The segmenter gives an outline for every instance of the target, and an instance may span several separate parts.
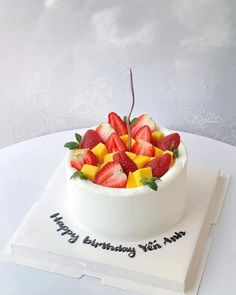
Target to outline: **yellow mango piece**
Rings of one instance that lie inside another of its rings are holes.
[[[113,157],[114,153],[109,153],[105,155],[104,154],[103,161],[105,163],[112,161],[113,161]]]
[[[137,157],[137,154],[130,152],[126,151],[128,152],[125,152],[128,157],[133,160]]]
[[[156,147],[154,147],[154,153],[155,157],[160,157],[164,152],[164,151]]]
[[[152,178],[152,171],[151,167],[145,167],[147,168],[142,168],[137,170],[134,172],[133,173],[133,177],[136,184],[136,186],[140,186],[144,185],[139,181],[143,178],[146,177],[150,179]]]
[[[131,138],[131,146],[132,148],[135,143],[136,142],[135,139]],[[128,142],[127,140],[126,146],[128,149]]]
[[[107,149],[105,145],[106,144],[100,143],[98,144],[91,150],[96,156],[99,163],[102,163],[103,161],[104,156],[108,153]]]
[[[129,172],[128,179],[126,186],[126,188],[132,188],[137,187],[137,184],[136,184],[134,176],[132,172]]]
[[[169,167],[172,167],[174,165],[175,161],[173,154],[174,153],[168,150],[167,150],[162,153],[164,154],[169,153],[171,156],[171,162]]]
[[[154,141],[159,141],[164,138],[164,134],[160,131],[158,130],[156,130],[152,132],[152,137]]]
[[[85,176],[87,176],[88,179],[92,181],[93,181],[95,177],[98,170],[98,167],[93,165],[85,164],[84,164],[81,170],[81,172],[83,172]]]
[[[137,157],[133,159],[133,160],[137,166],[137,168],[141,168],[145,166],[150,160],[150,157],[143,155],[137,155]]]
[[[149,162],[150,162],[156,158],[157,157],[149,157]]]
[[[120,137],[125,144],[127,144],[128,140],[128,134],[127,134],[120,136]]]

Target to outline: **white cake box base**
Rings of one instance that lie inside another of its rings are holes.
[[[219,170],[212,170],[202,167],[188,167],[188,207],[184,218],[173,228],[169,231],[142,241],[126,242],[112,241],[88,232],[73,223],[65,208],[66,195],[64,163],[62,163],[48,184],[42,199],[33,206],[26,216],[7,246],[1,254],[1,259],[8,261],[78,278],[87,275],[102,279],[103,284],[147,294],[172,295],[183,294],[197,294],[211,242],[209,235],[211,225],[217,222],[222,208],[230,177],[226,174]]]

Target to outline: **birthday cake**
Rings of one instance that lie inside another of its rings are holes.
[[[127,241],[140,240],[160,234],[170,229],[182,218],[187,204],[186,191],[186,173],[187,153],[178,133],[170,131],[157,125],[149,115],[143,114],[134,119],[126,118],[122,120],[120,116],[113,112],[108,115],[108,122],[100,124],[96,129],[90,129],[83,135],[75,134],[76,141],[64,144],[69,149],[66,159],[67,190],[66,207],[74,221],[88,231],[112,240]]]

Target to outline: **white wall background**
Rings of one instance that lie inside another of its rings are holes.
[[[121,0],[117,1],[107,0],[69,0],[0,0],[0,147],[36,136],[72,128],[90,126],[105,120],[108,112],[112,110],[124,115],[130,108],[130,95],[127,68],[133,67],[137,102],[135,113],[149,112],[161,124],[172,128],[212,137],[236,146],[236,0],[200,0],[196,1],[182,0]]]

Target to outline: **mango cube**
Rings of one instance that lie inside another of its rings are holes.
[[[87,176],[88,179],[92,181],[93,181],[95,177],[98,170],[98,167],[93,165],[85,164],[84,164],[81,170],[81,172],[83,172],[85,176]]]
[[[150,180],[152,177],[152,171],[151,167],[145,167],[147,168],[142,168],[137,170],[134,172],[133,173],[133,177],[136,184],[136,186],[142,186],[143,184],[141,183],[141,179],[145,177],[149,178]]]
[[[130,152],[126,151],[128,152],[125,152],[128,157],[132,160],[134,160],[137,156],[137,154]]]
[[[152,137],[154,141],[155,143],[155,141],[159,141],[164,138],[164,134],[160,131],[158,130],[156,130],[152,132]]]
[[[109,153],[105,155],[104,154],[103,161],[105,163],[112,161],[113,161],[113,157],[114,153]]]
[[[175,161],[173,154],[174,153],[168,150],[167,150],[162,153],[164,154],[169,153],[171,156],[171,162],[169,167],[172,167],[174,165]]]
[[[129,172],[128,179],[126,186],[126,188],[133,188],[137,187],[134,176],[132,172]]]
[[[104,154],[105,156],[108,152],[106,146],[104,145],[106,144],[100,143],[98,144],[91,150],[96,156],[99,163],[103,162]]]
[[[127,144],[128,140],[128,134],[127,134],[120,136],[120,137],[125,144]]]
[[[137,155],[137,157],[133,159],[133,160],[137,166],[137,168],[141,168],[145,166],[150,160],[150,157],[143,155]]]
[[[154,147],[154,153],[155,157],[160,157],[164,152],[164,151],[156,147]]]

